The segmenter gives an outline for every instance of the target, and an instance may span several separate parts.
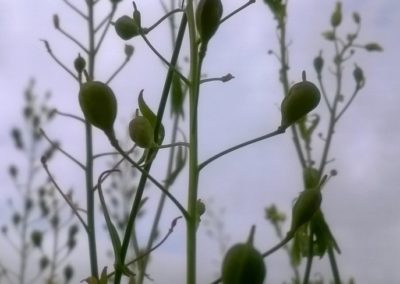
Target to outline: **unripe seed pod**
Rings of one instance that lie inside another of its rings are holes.
[[[281,128],[285,129],[307,114],[315,108],[319,104],[321,96],[318,88],[312,83],[306,80],[305,76],[305,72],[303,72],[303,81],[295,84],[291,87],[287,96],[283,100],[281,106]]]
[[[140,147],[145,148],[149,148],[153,146],[154,144],[154,132],[153,128],[151,124],[147,118],[143,116],[135,116],[137,117],[133,118],[129,124],[129,133],[130,137],[134,143]]]
[[[322,197],[319,186],[314,188],[310,188],[305,190],[301,192],[293,207],[292,212],[292,220],[290,232],[294,232],[306,223],[310,221],[313,216],[317,211],[320,207],[322,201]]]
[[[357,85],[359,87],[363,86],[365,80],[364,76],[363,71],[359,66],[355,64],[355,68],[353,72],[353,75]]]
[[[139,28],[134,19],[133,19],[126,15],[124,15],[119,18],[115,23],[115,29],[117,33],[122,39],[127,40],[128,40],[138,35],[139,35]]]
[[[219,27],[219,23],[221,19],[223,11],[223,8],[221,0],[200,0],[197,7],[196,12],[196,24],[200,39],[203,43],[207,44],[208,42],[215,33]]]
[[[318,75],[320,75],[323,67],[324,61],[321,55],[321,52],[314,60],[313,62],[314,66],[315,69]]]
[[[74,66],[76,70],[78,73],[82,73],[85,68],[86,64],[86,62],[84,58],[83,59],[79,53],[78,56],[74,61]]]
[[[342,2],[337,2],[336,5],[335,9],[332,15],[331,16],[331,24],[334,28],[335,27],[339,26],[342,20],[341,3]]]
[[[247,243],[240,243],[231,247],[226,254],[223,262],[222,271],[222,284],[262,284],[266,276],[266,269],[263,257],[259,251],[254,248],[251,244]]]
[[[116,98],[111,88],[107,85],[101,82],[97,81],[90,81],[81,85],[79,96],[79,102],[85,118],[88,122],[94,126],[99,128],[108,134],[113,134],[113,125],[116,117],[117,111],[117,103]]]
[[[54,14],[53,17],[53,24],[56,30],[57,28],[57,30],[60,29],[60,23],[59,16],[56,14]]]

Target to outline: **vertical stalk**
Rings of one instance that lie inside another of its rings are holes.
[[[97,255],[96,244],[95,225],[94,202],[93,179],[93,151],[92,130],[91,126],[87,121],[85,125],[86,137],[86,169],[85,173],[86,179],[87,207],[87,215],[88,237],[91,271],[91,275],[98,278],[98,272]],[[88,72],[90,81],[94,78],[95,54],[95,42],[94,19],[94,5],[93,0],[87,0],[88,16],[87,20],[88,24],[89,51],[88,56]]]
[[[188,21],[190,44],[190,73],[189,100],[190,115],[189,128],[189,140],[190,144],[189,155],[189,165],[188,204],[188,211],[189,217],[187,221],[187,284],[196,284],[196,232],[197,226],[196,213],[196,209],[198,194],[198,179],[199,175],[198,162],[198,128],[197,120],[198,116],[198,100],[200,83],[201,61],[199,57],[199,46],[196,37],[196,31],[193,1],[189,0],[187,4],[186,12]]]
[[[26,280],[26,271],[28,259],[28,251],[29,247],[27,239],[28,233],[28,225],[29,213],[26,204],[27,199],[31,197],[32,186],[34,174],[34,168],[36,148],[35,141],[32,140],[31,146],[29,150],[28,171],[28,175],[27,180],[26,187],[25,191],[23,195],[23,209],[21,225],[21,249],[20,254],[21,258],[19,276],[19,283],[24,284]],[[34,135],[32,132],[32,137]],[[31,130],[34,131],[34,129]]]
[[[283,18],[279,20],[279,25],[280,33],[279,37],[281,69],[280,74],[280,78],[283,88],[284,96],[288,95],[289,89],[289,82],[288,73],[289,67],[288,56],[288,52],[286,42],[286,20]],[[294,145],[297,152],[300,163],[302,168],[306,167],[306,163],[302,149],[300,143],[299,138],[295,124],[291,128]]]

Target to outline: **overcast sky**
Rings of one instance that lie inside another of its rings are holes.
[[[353,276],[357,283],[400,283],[400,272],[398,268],[400,227],[399,203],[400,199],[400,127],[398,123],[400,100],[399,92],[400,40],[400,2],[396,0],[343,0],[344,20],[340,30],[344,35],[354,30],[351,13],[357,10],[363,19],[359,43],[378,42],[384,47],[384,53],[368,53],[359,49],[346,67],[345,95],[351,92],[354,84],[351,72],[356,61],[364,70],[366,85],[339,124],[334,138],[330,158],[335,159],[326,169],[337,169],[340,175],[330,180],[324,191],[323,210],[342,250],[337,262],[345,280]],[[228,83],[210,83],[202,87],[199,116],[200,161],[228,147],[276,129],[280,121],[279,107],[282,96],[276,59],[268,54],[269,49],[278,50],[275,25],[271,14],[262,1],[258,1],[223,25],[210,43],[203,71],[211,77],[232,73],[236,78]],[[37,93],[43,93],[48,90],[53,93],[52,103],[60,110],[81,115],[77,98],[77,85],[48,55],[40,39],[48,39],[53,50],[69,67],[80,50],[53,29],[52,14],[60,14],[61,25],[79,38],[84,39],[86,26],[61,0],[12,1],[0,0],[0,82],[2,101],[0,105],[1,204],[12,194],[12,185],[7,174],[7,167],[16,157],[8,134],[11,127],[22,123],[20,115],[23,92],[30,78],[35,77]],[[263,251],[278,242],[272,228],[264,219],[264,208],[273,203],[289,213],[292,201],[302,189],[300,169],[289,133],[282,135],[238,151],[217,161],[205,168],[200,177],[200,198],[213,201],[212,206],[214,210],[224,209],[225,230],[229,237],[229,245],[246,239],[250,226],[257,223],[256,244]],[[332,57],[332,47],[319,35],[329,28],[329,18],[336,1],[292,0],[289,4],[288,36],[290,43],[290,80],[294,82],[301,79],[301,70],[307,70],[309,80],[316,80],[311,61],[322,48],[327,63]],[[111,84],[118,97],[119,104],[118,125],[126,123],[136,107],[136,95],[144,88],[146,101],[156,109],[166,70],[140,39],[134,39],[135,53],[129,65]],[[185,222],[180,222],[176,231],[162,248],[156,251],[149,273],[157,283],[184,283]],[[217,243],[205,236],[205,228],[199,228],[199,283],[207,283],[214,278],[220,256]],[[59,117],[47,130],[51,136],[62,140],[67,149],[76,156],[83,155],[83,129],[74,123]],[[111,31],[100,56],[96,79],[105,80],[124,59],[123,49],[124,43]],[[268,283],[279,283],[289,279],[287,260],[281,252],[267,259]],[[82,174],[59,154],[53,164],[64,171],[56,175],[66,188],[80,185]],[[137,1],[141,10],[144,26],[149,26],[164,13],[158,0]],[[148,36],[168,59],[171,50],[168,25],[164,24]],[[173,189],[184,203],[186,178],[182,177]],[[180,213],[169,205],[162,227],[166,232],[171,219]],[[331,278],[328,262],[324,260],[313,269],[327,278]],[[238,0],[224,1],[225,14],[244,3]],[[165,160],[155,165],[154,174],[162,180],[165,170]],[[131,1],[125,1],[117,15],[131,14]],[[100,132],[95,132],[100,149],[106,149],[106,140]],[[83,279],[89,271],[82,269],[76,279]],[[148,224],[142,222],[143,237],[147,236]],[[333,77],[326,71],[326,83],[332,85]],[[147,192],[152,198],[149,204],[156,204],[157,195]],[[316,111],[323,114],[327,111],[322,104]],[[118,135],[124,135],[124,128],[118,128]],[[88,254],[84,252],[77,259],[82,259]],[[5,244],[0,239],[0,252]]]

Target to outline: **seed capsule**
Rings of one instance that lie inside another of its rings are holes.
[[[133,19],[126,15],[124,15],[119,18],[115,23],[115,29],[117,33],[122,39],[127,40],[128,40],[138,35],[139,35],[139,28],[134,19]]]
[[[221,19],[223,11],[223,8],[221,0],[200,0],[197,7],[196,12],[196,21],[197,29],[199,33],[201,41],[206,44],[216,32],[219,26],[219,23]]]
[[[266,269],[264,261],[262,256],[260,252],[255,249],[251,244],[245,243],[240,243],[231,247],[226,254],[223,262],[222,275],[222,284],[263,284],[266,274]]]
[[[153,146],[154,144],[154,131],[152,126],[148,119],[143,116],[136,116],[129,124],[129,133],[130,137],[134,143],[140,147],[145,148],[149,148]]]
[[[79,94],[79,102],[84,115],[86,120],[91,124],[99,128],[109,134],[113,133],[113,125],[116,117],[117,111],[117,102],[114,94],[111,88],[107,85],[101,82],[97,81],[91,81],[83,84],[81,86]]]
[[[285,129],[307,114],[315,108],[319,103],[321,97],[319,89],[312,83],[306,80],[305,76],[305,72],[303,70],[303,81],[295,84],[291,87],[287,96],[283,100],[281,106],[281,128]]]
[[[293,232],[300,228],[301,226],[310,221],[313,216],[317,211],[320,207],[322,201],[322,197],[319,186],[311,189],[306,189],[302,192],[300,194],[293,207],[292,212],[292,220],[291,227],[290,231]]]
[[[84,58],[79,54],[78,53],[78,57],[74,60],[74,65],[75,69],[78,73],[82,73],[85,68],[86,64],[86,62]]]

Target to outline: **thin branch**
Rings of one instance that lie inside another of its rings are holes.
[[[86,20],[89,18],[79,9],[74,5],[67,0],[63,0],[63,2],[67,5],[74,11],[79,15]]]
[[[149,33],[151,31],[164,21],[166,19],[176,13],[180,12],[184,12],[184,10],[179,8],[172,10],[167,13],[162,17],[155,23],[151,26],[148,28],[143,28],[143,30],[145,33]]]
[[[85,52],[87,53],[89,52],[87,48],[80,42],[74,37],[68,33],[63,29],[60,27],[58,27],[57,30],[62,34],[73,42]]]
[[[171,65],[157,50],[151,43],[143,32],[141,30],[140,34],[144,40],[145,42],[153,52],[154,53],[158,56],[157,57],[171,69],[188,85],[190,85],[190,81],[182,74],[178,71],[176,67]]]
[[[284,128],[279,127],[278,129],[265,135],[252,139],[232,147],[225,150],[211,157],[199,165],[198,170],[200,171],[206,166],[210,163],[219,158],[231,152],[241,148],[252,144],[272,137],[277,135],[282,134],[286,131],[285,130]]]
[[[111,20],[109,20],[106,25],[106,26],[103,31],[97,44],[94,50],[94,54],[98,54],[97,53],[99,50],[110,26],[111,22]],[[117,6],[113,5],[112,10],[111,10],[109,18],[111,19],[115,13],[116,9],[116,7]]]
[[[84,166],[79,160],[75,158],[70,154],[64,150],[56,143],[55,143],[50,139],[42,128],[40,128],[40,132],[43,136],[51,145],[53,147],[58,150],[62,153],[68,158],[78,165],[78,166],[84,170],[86,170],[85,164]]]
[[[64,193],[58,185],[54,178],[50,172],[48,168],[46,159],[43,156],[41,159],[41,162],[50,180],[53,184],[57,190],[61,195],[74,213],[77,217],[83,226],[87,233],[89,233],[87,224],[85,222],[79,213],[76,207],[71,201],[68,196],[64,194]]]
[[[77,120],[83,123],[86,123],[86,121],[82,118],[78,116],[71,114],[59,111],[60,110],[55,109],[55,113],[61,116],[72,118]]]
[[[177,221],[183,216],[179,216],[179,217],[174,218],[172,222],[168,232],[167,233],[160,242],[153,247],[148,250],[134,259],[126,263],[125,266],[131,265],[132,264],[145,257],[158,248],[164,243],[173,232],[174,229],[177,223]],[[115,273],[115,271],[110,273],[106,276],[109,278],[112,277]]]
[[[353,101],[360,90],[361,89],[359,85],[357,85],[351,97],[344,107],[343,108],[337,115],[334,120],[336,124],[338,121],[344,113],[348,108]]]
[[[220,20],[219,24],[223,23],[225,21],[237,13],[244,9],[248,6],[256,2],[256,0],[249,0],[247,3],[241,6],[226,16]]]
[[[229,81],[235,78],[232,74],[229,73],[221,77],[217,77],[204,79],[200,81],[200,84],[214,81],[220,81],[224,83]]]
[[[41,40],[45,45],[47,51],[50,55],[56,62],[59,65],[69,74],[76,80],[79,81],[79,78],[60,61],[53,53],[50,46],[49,42],[47,40],[41,39]]]
[[[130,57],[126,57],[124,61],[114,72],[106,82],[106,84],[109,84],[123,69],[129,61],[130,59]]]

